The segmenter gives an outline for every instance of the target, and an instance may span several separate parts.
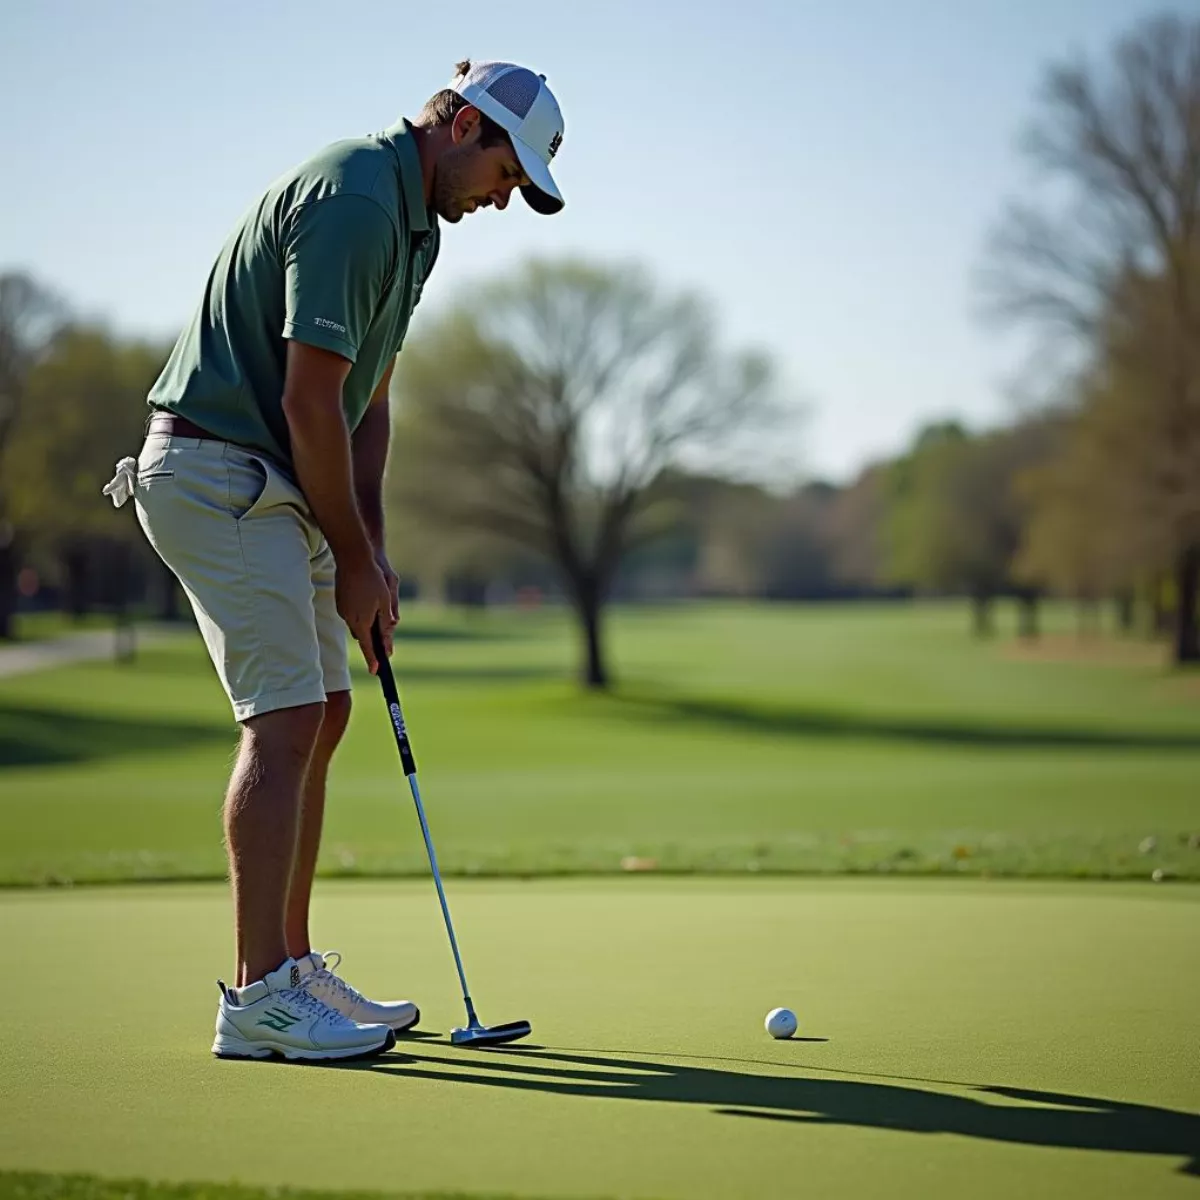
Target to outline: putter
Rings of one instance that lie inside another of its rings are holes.
[[[529,1021],[519,1021],[488,1027],[479,1021],[470,995],[432,840],[419,791],[416,766],[402,713],[396,682],[384,646],[378,619],[372,627],[372,641],[378,664],[378,674],[388,708],[401,762],[416,808],[457,970],[467,1014],[467,1026],[453,1029],[450,1039],[455,1046],[480,1047],[503,1044],[529,1036],[532,1030]]]

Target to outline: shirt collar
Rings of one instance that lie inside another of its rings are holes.
[[[428,233],[433,226],[433,218],[425,203],[422,170],[414,128],[408,119],[403,118],[383,132],[382,138],[393,150],[396,155],[405,207],[408,215],[410,230],[414,233]]]

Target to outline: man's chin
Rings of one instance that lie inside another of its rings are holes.
[[[464,212],[463,207],[453,201],[441,203],[435,201],[433,205],[434,212],[440,220],[452,224],[458,223],[462,219]]]

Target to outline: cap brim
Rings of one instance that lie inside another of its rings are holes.
[[[546,165],[538,155],[519,138],[513,136],[511,140],[515,152],[525,172],[532,182],[521,187],[523,198],[535,212],[545,215],[553,215],[562,210],[565,202]]]

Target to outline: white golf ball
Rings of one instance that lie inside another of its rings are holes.
[[[791,1037],[797,1032],[798,1022],[795,1012],[783,1007],[771,1010],[767,1015],[765,1022],[766,1031],[775,1039],[786,1039]]]

